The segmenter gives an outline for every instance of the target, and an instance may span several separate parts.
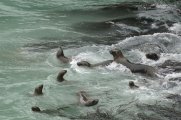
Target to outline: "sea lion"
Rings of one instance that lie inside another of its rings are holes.
[[[146,65],[140,64],[136,64],[131,62],[127,59],[126,58],[122,53],[122,51],[118,49],[112,49],[114,50],[110,50],[110,54],[112,54],[115,62],[123,65],[130,69],[132,73],[140,73],[145,74],[149,76],[154,77],[155,75],[155,69],[153,67]]]
[[[43,90],[43,84],[42,84],[38,86],[37,86],[34,91],[34,95],[38,96],[39,95],[43,95],[42,88]]]
[[[33,111],[36,112],[41,112],[40,108],[36,106],[34,106],[30,109]]]
[[[136,84],[132,81],[129,81],[129,86],[132,90],[133,89],[139,88],[139,86],[135,85]]]
[[[54,116],[69,117],[65,115],[63,110],[61,108],[55,109],[48,109],[42,110],[38,107],[37,106],[33,106],[32,108],[31,106],[31,109],[33,112],[42,113]]]
[[[85,92],[81,91],[77,94],[79,94],[80,100],[79,100],[82,105],[90,107],[88,106],[94,106],[94,105],[98,104],[99,100],[97,99],[92,99],[88,98],[85,94]]]
[[[62,82],[66,80],[62,77],[67,73],[67,70],[63,70],[61,71],[60,71],[57,77],[57,81],[60,82]]]
[[[65,56],[64,57],[64,53],[63,50],[60,46],[59,49],[56,54],[57,60],[58,58],[61,62],[65,63],[69,63],[71,60],[71,59]]]
[[[144,56],[146,56],[146,58],[157,61],[160,57],[160,56],[155,53],[148,53]]]
[[[88,63],[90,62],[84,61],[78,62],[77,65],[80,66],[93,67],[102,66],[106,66],[113,62],[113,60],[107,60],[99,63],[93,64]]]

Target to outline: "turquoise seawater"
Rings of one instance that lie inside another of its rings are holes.
[[[130,1],[126,0],[0,0],[0,96],[0,120],[67,120],[72,119],[109,120],[113,119],[124,120],[180,120],[181,116],[180,101],[170,100],[165,97],[169,94],[176,94],[180,95],[181,89],[181,83],[176,81],[174,86],[170,85],[169,78],[181,77],[181,74],[176,72],[170,73],[153,80],[144,76],[131,73],[126,67],[115,63],[105,67],[99,67],[91,69],[76,66],[77,61],[85,60],[94,63],[113,58],[108,51],[114,48],[120,48],[128,59],[133,62],[147,64],[155,67],[162,63],[168,59],[176,60],[181,62],[181,2],[178,0],[169,1],[146,0],[141,1],[135,0]],[[86,107],[79,104],[77,93],[82,90],[86,91],[90,97],[99,99],[98,105],[91,107]],[[72,62],[69,64],[64,64],[56,59],[56,53],[60,45],[63,48],[66,56],[72,57]],[[159,61],[153,61],[146,59],[145,54],[149,52],[158,52],[161,57]],[[41,84],[44,84],[44,96],[32,96],[35,87]],[[56,79],[57,74],[64,69],[68,71],[64,78],[68,81],[59,84]],[[49,110],[49,114],[43,113],[36,113],[31,111],[31,106],[38,106],[43,110]],[[130,79],[141,87],[137,90],[132,90],[127,86]],[[154,8],[147,8],[146,3],[154,4]],[[133,10],[128,6],[135,6],[139,9]],[[120,4],[126,4],[126,7],[119,7]],[[62,110],[57,108],[67,107]]]

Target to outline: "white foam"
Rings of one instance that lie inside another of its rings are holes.
[[[138,27],[129,26],[125,24],[114,24],[117,26],[125,30],[133,30],[139,32],[142,30]],[[123,32],[123,31],[122,30],[122,32]]]
[[[92,73],[87,69],[85,68],[87,67],[81,67],[77,66],[77,62],[80,62],[82,60],[80,59],[72,59],[71,63],[70,61],[71,67],[69,68],[71,68],[77,72],[82,74],[87,73]]]
[[[180,23],[176,23],[174,24],[173,25],[173,26],[169,28],[169,30],[179,35],[181,35],[181,24]]]
[[[123,64],[117,64],[116,62],[112,62],[110,65],[106,66],[107,69],[112,70],[116,70],[117,71],[118,70],[123,72],[127,72],[131,73],[131,72],[127,67],[122,65]]]
[[[167,74],[165,77],[166,80],[170,80],[168,79],[173,78],[181,77],[181,73],[173,73],[171,74]]]
[[[145,35],[130,37],[126,38],[125,40],[118,43],[119,44],[112,45],[112,47],[120,45],[118,46],[124,46],[125,44],[132,43],[134,45],[135,42],[133,41],[136,41],[140,43],[140,44],[143,43],[148,43],[148,42],[150,43],[157,42],[165,40],[166,41],[171,42],[174,40],[167,38],[169,37],[173,37],[171,38],[179,39],[180,41],[180,37],[172,33],[155,33],[152,35]],[[159,41],[157,41],[158,39]]]
[[[155,24],[157,23],[153,23],[152,25],[151,23],[151,28],[154,29],[160,28]]]

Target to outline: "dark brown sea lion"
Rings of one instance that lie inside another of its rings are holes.
[[[37,86],[34,91],[34,95],[38,96],[39,95],[43,95],[42,88],[43,90],[43,84],[42,84],[38,86]]]
[[[63,70],[61,71],[60,71],[57,77],[57,81],[60,82],[62,82],[66,80],[62,77],[67,73],[67,70]]]
[[[59,49],[56,54],[57,60],[58,58],[61,62],[65,63],[69,63],[71,60],[71,59],[65,56],[64,57],[64,53],[63,50],[60,46]]]
[[[86,93],[82,91],[81,91],[77,94],[79,94],[79,100],[81,104],[89,107],[89,106],[93,106],[97,104],[98,104],[99,100],[97,99],[91,99],[89,98],[85,95]]]
[[[69,117],[65,115],[63,110],[60,109],[62,108],[54,109],[48,109],[42,110],[38,107],[37,106],[33,106],[32,108],[31,106],[31,110],[34,112],[47,114],[53,116],[58,116],[65,117]]]
[[[112,54],[115,62],[121,64],[125,66],[131,70],[131,72],[136,73],[140,73],[145,74],[149,76],[156,76],[155,73],[155,69],[153,67],[146,65],[140,64],[136,64],[131,62],[125,57],[124,56],[122,53],[122,51],[118,49],[112,49],[114,50],[110,50],[110,54]]]

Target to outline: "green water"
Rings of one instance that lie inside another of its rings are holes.
[[[125,67],[114,63],[106,67],[100,67],[92,69],[77,67],[76,62],[83,60],[87,60],[93,63],[113,58],[108,51],[114,47],[118,47],[123,49],[126,56],[132,61],[152,65],[154,66],[168,58],[180,61],[180,40],[181,30],[180,23],[181,19],[180,14],[175,10],[179,8],[179,1],[174,2],[164,1],[146,1],[157,4],[156,10],[146,10],[143,8],[137,11],[114,9],[105,10],[104,7],[109,5],[118,4],[126,1],[122,0],[88,0],[84,1],[80,0],[6,0],[1,0],[0,3],[0,88],[0,120],[50,120],[70,119],[73,117],[85,116],[91,112],[95,112],[98,107],[104,110],[113,111],[113,116],[118,119],[128,120],[143,119],[138,117],[137,113],[144,113],[155,118],[166,120],[170,118],[161,115],[158,113],[151,112],[145,108],[145,110],[140,109],[135,105],[139,103],[153,104],[157,101],[163,101],[162,105],[166,105],[169,109],[174,102],[164,98],[167,93],[176,93],[180,94],[179,82],[177,87],[169,89],[165,89],[159,86],[159,82],[150,80],[151,86],[148,87],[139,80],[144,80],[143,76],[133,74]],[[161,45],[169,44],[164,48],[168,50],[161,54],[163,58],[158,62],[146,60],[143,51],[139,52],[142,41],[143,44],[151,42]],[[167,25],[166,30],[160,29],[151,31],[151,27],[143,27],[139,24],[134,25],[134,20],[129,21],[129,17],[134,18],[143,17],[161,21]],[[85,107],[78,104],[78,98],[76,94],[81,90],[87,91],[91,97],[100,99],[98,105],[91,107]],[[61,113],[66,117],[60,115],[44,114],[35,113],[31,111],[31,106],[38,106],[43,110],[47,109],[54,110],[64,105],[69,107]],[[55,56],[58,46],[62,46],[66,56],[73,56],[73,61],[69,64],[63,64],[58,61]],[[66,82],[62,83],[57,83],[56,78],[58,72],[63,69],[69,70],[65,76]],[[43,96],[32,97],[34,89],[39,83],[44,85]],[[140,90],[130,90],[127,83],[131,80],[135,80],[140,86],[142,86]],[[125,19],[122,23],[127,24],[126,28],[121,22],[112,23],[118,19]],[[119,105],[126,105],[121,108],[124,112],[117,112]],[[180,76],[180,74],[173,73],[171,76]],[[130,103],[132,100],[137,102]],[[149,30],[149,33],[144,32]],[[168,21],[170,21],[170,27]]]

